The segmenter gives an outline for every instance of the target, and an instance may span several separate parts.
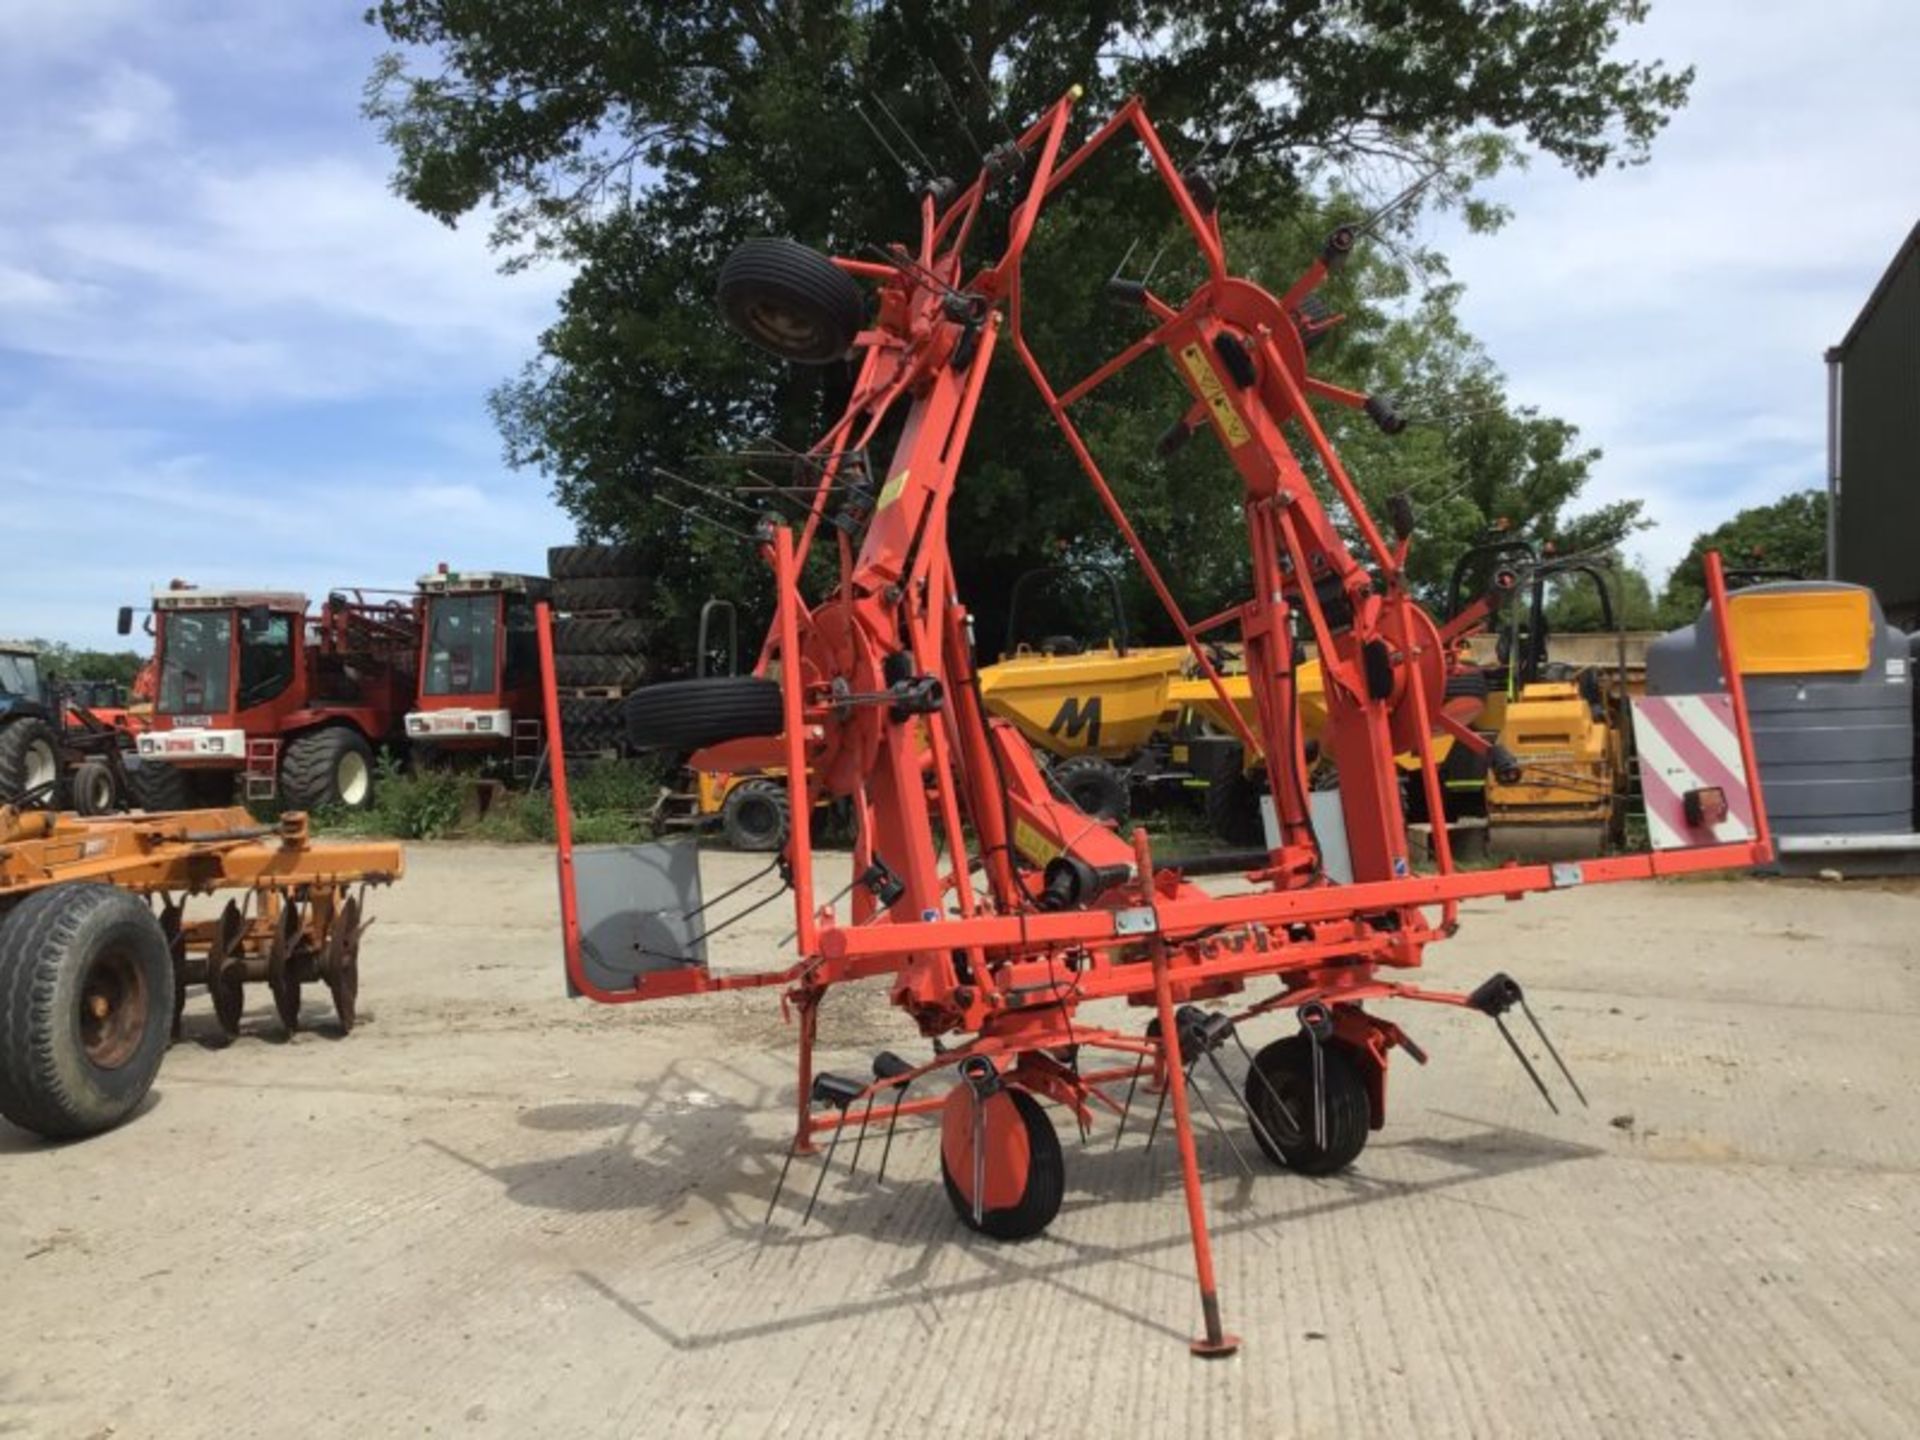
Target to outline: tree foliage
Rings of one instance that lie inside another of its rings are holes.
[[[1080,113],[1096,117],[1140,92],[1179,164],[1205,167],[1219,190],[1236,262],[1278,289],[1307,261],[1332,221],[1365,214],[1415,175],[1430,178],[1333,294],[1350,323],[1315,366],[1356,388],[1393,388],[1417,424],[1394,446],[1344,420],[1338,436],[1368,497],[1409,488],[1425,513],[1421,581],[1434,585],[1456,551],[1497,516],[1586,545],[1616,538],[1638,520],[1631,506],[1577,520],[1565,514],[1593,459],[1569,424],[1510,406],[1493,363],[1460,327],[1442,262],[1413,242],[1421,209],[1456,206],[1478,227],[1499,222],[1480,185],[1526,149],[1585,173],[1637,161],[1686,93],[1692,73],[1617,56],[1621,31],[1645,18],[1645,0],[1081,0],[1031,7],[990,0],[761,0],[699,7],[648,0],[382,0],[367,15],[397,46],[368,81],[367,109],[394,152],[398,193],[446,223],[486,209],[507,265],[566,262],[574,274],[535,360],[492,398],[511,462],[540,469],[587,532],[634,534],[660,557],[663,619],[689,615],[710,590],[750,598],[764,581],[736,538],[690,519],[678,504],[725,513],[660,470],[723,486],[740,473],[699,458],[764,438],[804,445],[843,398],[846,375],[796,372],[760,357],[721,328],[710,301],[718,265],[741,239],[774,232],[845,254],[914,233],[916,200],[889,147],[915,172],[971,177],[983,150],[1075,82],[1088,87]],[[1023,377],[996,365],[950,528],[962,584],[989,628],[1014,575],[1063,552],[1100,560],[1116,554],[1110,529]],[[1079,417],[1151,549],[1179,557],[1181,599],[1197,611],[1231,597],[1243,556],[1231,486],[1201,444],[1164,463],[1152,447],[1181,401],[1165,372],[1142,365],[1080,407]],[[1165,199],[1131,156],[1098,159],[1047,213],[1027,267],[1029,339],[1057,378],[1074,379],[1140,331],[1102,299],[1101,281],[1133,243],[1139,267],[1172,234]],[[1155,287],[1179,295],[1177,246]]]
[[[1804,578],[1820,578],[1826,574],[1827,520],[1828,495],[1824,490],[1811,489],[1790,494],[1771,504],[1744,509],[1714,529],[1696,536],[1686,555],[1669,578],[1662,607],[1669,624],[1687,623],[1697,617],[1705,595],[1704,554],[1717,548],[1727,569],[1780,571]]]
[[[108,680],[131,685],[145,659],[133,650],[111,652],[78,648],[65,643],[35,639],[24,642],[39,654],[42,678],[58,680]]]

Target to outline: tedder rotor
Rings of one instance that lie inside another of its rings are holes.
[[[1325,322],[1310,297],[1358,238],[1344,226],[1284,295],[1229,271],[1212,187],[1176,167],[1137,97],[1068,151],[1076,88],[985,161],[971,185],[935,180],[919,196],[920,236],[877,259],[827,258],[784,239],[748,242],[722,268],[718,300],[729,322],[767,350],[801,364],[857,359],[846,410],[802,459],[818,486],[799,532],[770,519],[756,538],[774,576],[777,613],[756,673],[648,686],[627,701],[635,745],[709,747],[735,768],[779,769],[796,815],[824,796],[849,802],[855,835],[847,885],[819,904],[808,827],[796,826],[776,865],[794,893],[795,956],[774,969],[714,971],[705,956],[721,896],[703,904],[690,842],[574,851],[562,772],[553,774],[567,973],[574,992],[611,1004],[753,986],[782,986],[799,1024],[796,1155],[851,1127],[937,1113],[944,1186],[962,1224],[1003,1240],[1037,1235],[1057,1216],[1066,1179],[1048,1101],[1086,1130],[1098,1110],[1124,1118],[1136,1092],[1158,1096],[1176,1133],[1202,1303],[1201,1355],[1234,1351],[1220,1318],[1189,1099],[1189,1078],[1237,1053],[1250,1061],[1240,1101],[1262,1153],[1304,1175],[1342,1170],[1384,1120],[1390,1053],[1425,1054],[1371,1002],[1417,1001],[1530,1016],[1518,984],[1498,974],[1466,993],[1425,988],[1413,979],[1428,944],[1456,932],[1463,900],[1759,863],[1771,853],[1739,675],[1721,628],[1725,688],[1697,709],[1727,733],[1704,745],[1676,848],[1574,864],[1459,872],[1437,826],[1432,873],[1415,873],[1395,755],[1414,755],[1431,814],[1443,811],[1432,736],[1488,746],[1444,701],[1466,637],[1500,597],[1491,596],[1440,626],[1411,598],[1404,568],[1413,517],[1397,506],[1389,537],[1371,516],[1315,414],[1319,404],[1360,409],[1391,433],[1401,426],[1389,405],[1311,375],[1304,341]],[[1158,852],[1144,829],[1123,834],[1058,797],[1019,730],[982,704],[971,626],[946,545],[949,511],[990,365],[1003,345],[1017,357],[1249,754],[1263,757],[1272,800],[1264,846],[1198,862]],[[1083,379],[1057,387],[1023,334],[1022,259],[1047,201],[1104,145],[1137,138],[1197,249],[1206,276],[1188,297],[1167,299],[1135,280],[1109,286],[1141,316],[1140,337]],[[1238,475],[1250,548],[1251,597],[1217,616],[1189,619],[1074,425],[1073,406],[1127,366],[1158,352],[1187,390],[1178,428],[1212,431]],[[814,1072],[812,1054],[821,999],[835,984],[882,976],[933,1052],[917,1062],[883,1051],[869,1077]],[[1316,642],[1337,790],[1310,788],[1300,712],[1297,632]],[[966,248],[997,190],[1014,191],[1006,240],[996,259],[969,262]],[[1211,655],[1222,640],[1239,645],[1253,706],[1233,705]],[[833,547],[838,577],[825,593],[802,594],[802,571],[817,545]],[[1240,1033],[1258,1018],[1291,1014],[1298,1029],[1252,1053]],[[1151,1008],[1147,1026],[1122,1029],[1083,1010],[1105,999]],[[543,614],[549,730],[560,732]],[[1193,883],[1203,873],[1240,877],[1224,894]],[[882,435],[899,437],[884,467],[866,460]],[[1724,595],[1716,557],[1707,568],[1716,617]]]
[[[0,1117],[52,1139],[97,1134],[129,1117],[147,1094],[171,1038],[177,1038],[189,986],[205,986],[221,1028],[230,1036],[239,1034],[247,982],[265,982],[288,1035],[300,1025],[304,986],[320,984],[329,992],[341,1033],[355,1024],[367,888],[396,881],[404,871],[401,847],[393,842],[314,843],[304,813],[289,813],[276,825],[260,825],[242,808],[94,818],[0,806]],[[189,919],[190,901],[236,891],[217,912]]]

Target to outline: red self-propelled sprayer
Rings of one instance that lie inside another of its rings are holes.
[[[1178,171],[1138,98],[1067,151],[1076,89],[986,160],[970,186],[936,180],[921,194],[919,242],[876,259],[827,258],[788,241],[749,242],[722,269],[719,302],[729,321],[763,347],[800,364],[859,357],[851,400],[801,462],[813,488],[799,532],[770,519],[755,537],[776,579],[777,615],[755,674],[654,685],[628,701],[635,743],[704,749],[704,766],[782,772],[796,817],[829,796],[850,805],[855,836],[849,882],[832,903],[817,903],[809,826],[796,824],[778,865],[793,891],[796,955],[776,970],[717,973],[707,967],[696,868],[666,845],[639,859],[572,850],[563,772],[554,771],[568,977],[575,992],[612,1004],[750,986],[782,986],[800,1025],[796,1154],[850,1127],[939,1112],[944,1185],[963,1224],[1005,1240],[1037,1234],[1056,1216],[1064,1190],[1062,1151],[1042,1100],[1067,1109],[1084,1130],[1098,1108],[1124,1118],[1138,1088],[1171,1107],[1205,1316],[1197,1354],[1232,1353],[1216,1295],[1187,1083],[1255,1017],[1291,1010],[1299,1028],[1251,1055],[1241,1101],[1258,1146],[1274,1163],[1313,1175],[1345,1168],[1383,1121],[1391,1051],[1426,1057],[1372,1002],[1407,1000],[1528,1014],[1519,986],[1502,974],[1463,994],[1414,984],[1428,943],[1454,934],[1463,899],[1762,863],[1771,849],[1716,557],[1707,568],[1727,687],[1696,708],[1738,764],[1705,771],[1686,793],[1684,846],[1579,863],[1459,872],[1437,824],[1431,873],[1414,872],[1395,756],[1415,756],[1430,815],[1444,813],[1431,737],[1490,748],[1444,696],[1461,641],[1499,600],[1498,589],[1443,628],[1412,599],[1404,576],[1411,515],[1377,526],[1316,417],[1316,404],[1354,407],[1396,430],[1392,408],[1308,372],[1309,297],[1356,241],[1345,227],[1283,296],[1229,271],[1211,189]],[[1019,731],[981,705],[970,622],[946,546],[949,509],[991,361],[1010,344],[1247,749],[1265,759],[1274,808],[1265,849],[1195,863],[1157,855],[1145,831],[1122,835],[1058,797]],[[1100,148],[1128,135],[1142,145],[1204,261],[1207,277],[1183,300],[1119,281],[1146,333],[1081,381],[1057,389],[1022,335],[1021,261],[1047,202]],[[1072,407],[1125,367],[1161,351],[1190,395],[1181,430],[1211,429],[1241,478],[1252,595],[1210,619],[1187,618],[1074,425]],[[870,1078],[813,1073],[812,1050],[821,999],[836,984],[880,975],[935,1050],[923,1064],[882,1052]],[[1336,793],[1311,792],[1296,698],[1297,636],[1313,641],[1322,664]],[[970,264],[964,253],[993,191],[1024,181],[998,258]],[[1253,701],[1251,723],[1229,701],[1212,655],[1237,630]],[[1155,1010],[1143,1032],[1094,1024],[1081,1007],[1119,997]],[[837,581],[824,594],[802,594],[802,568],[818,543],[838,549]],[[899,437],[884,470],[868,466],[865,451],[893,420]],[[1192,882],[1202,872],[1239,874],[1234,893],[1209,893]],[[1329,507],[1343,508],[1358,549],[1344,541]],[[548,729],[560,732],[548,661]]]

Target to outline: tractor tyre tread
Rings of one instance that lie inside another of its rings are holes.
[[[35,798],[29,803],[46,808],[58,808],[60,799],[60,739],[52,725],[37,716],[27,715],[0,724],[0,804],[21,797],[28,784],[30,754],[37,744],[44,745],[52,758],[55,782],[54,789]]]
[[[148,813],[162,813],[190,809],[195,807],[194,777],[188,772],[170,764],[146,760],[130,771],[130,781],[134,800],[140,809]]]
[[[629,544],[582,544],[549,547],[547,554],[549,575],[555,582],[629,577],[643,573],[645,566],[644,554],[640,546]]]
[[[1096,755],[1081,755],[1066,759],[1051,768],[1052,783],[1068,801],[1088,816],[1122,826],[1129,819],[1131,800],[1125,775],[1112,763]]]
[[[650,582],[644,577],[630,576],[598,576],[554,581],[551,592],[551,605],[558,612],[613,612],[630,613],[645,602],[650,592]]]
[[[724,838],[732,849],[747,853],[770,853],[784,849],[791,835],[792,824],[791,805],[785,782],[770,778],[759,778],[742,782],[729,791],[722,805],[721,819]],[[777,818],[773,824],[751,825],[746,819],[756,801],[772,806],[772,814]]]
[[[555,622],[554,642],[557,655],[626,656],[638,657],[642,652],[651,627],[636,618],[569,618]]]

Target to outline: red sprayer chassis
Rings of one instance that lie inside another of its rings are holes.
[[[1308,374],[1300,307],[1355,242],[1352,229],[1337,230],[1318,261],[1281,297],[1229,272],[1209,187],[1179,173],[1137,98],[1063,156],[1075,91],[986,161],[970,187],[935,181],[922,197],[919,244],[879,260],[834,259],[824,281],[764,241],[722,285],[722,307],[760,343],[798,360],[838,358],[846,343],[820,345],[835,283],[876,282],[879,318],[846,338],[861,359],[850,404],[807,458],[819,485],[799,534],[769,522],[759,536],[776,581],[777,616],[761,660],[761,712],[708,735],[709,758],[783,769],[795,816],[824,794],[850,803],[856,830],[847,908],[816,906],[809,827],[797,825],[781,865],[794,893],[797,956],[781,969],[714,975],[701,962],[636,974],[628,987],[596,983],[584,961],[564,773],[554,772],[567,969],[574,990],[608,1004],[751,986],[783,986],[799,1022],[798,1129],[789,1159],[825,1132],[939,1110],[945,1185],[963,1222],[1003,1239],[1038,1233],[1060,1205],[1062,1152],[1037,1096],[1070,1110],[1084,1131],[1097,1107],[1122,1116],[1142,1084],[1172,1110],[1201,1291],[1204,1355],[1234,1350],[1220,1319],[1188,1098],[1189,1074],[1258,1014],[1293,1009],[1301,1030],[1253,1056],[1242,1106],[1268,1158],[1310,1174],[1343,1168],[1384,1118],[1388,1053],[1423,1054],[1366,1002],[1399,999],[1472,1007],[1497,1018],[1522,998],[1503,974],[1464,994],[1411,984],[1428,943],[1454,934],[1462,900],[1763,863],[1771,850],[1716,556],[1707,571],[1739,746],[1739,769],[1689,792],[1689,847],[1582,862],[1459,872],[1436,826],[1433,874],[1414,873],[1394,757],[1414,754],[1431,815],[1444,813],[1430,736],[1487,746],[1440,703],[1460,643],[1498,597],[1441,628],[1411,599],[1404,578],[1408,517],[1387,537],[1369,515],[1315,415],[1314,402],[1354,407],[1397,429],[1389,407]],[[957,595],[945,536],[949,504],[993,352],[1010,343],[1204,675],[1221,686],[1205,640],[1238,627],[1257,717],[1239,739],[1266,762],[1276,821],[1266,851],[1234,857],[1241,893],[1211,895],[1191,882],[1199,864],[1158,862],[1146,832],[1119,835],[1058,798],[1025,740],[980,704],[968,613]],[[1151,329],[1088,377],[1057,390],[1022,336],[1021,260],[1046,201],[1100,148],[1128,133],[1139,139],[1201,255],[1209,277],[1178,304],[1127,283]],[[1190,621],[1144,548],[1069,415],[1073,405],[1126,366],[1159,350],[1191,394],[1183,428],[1212,427],[1243,483],[1253,597],[1218,616]],[[868,1081],[812,1071],[818,1005],[833,984],[881,975],[936,1051],[924,1065],[882,1053]],[[1296,626],[1322,657],[1339,791],[1332,810],[1311,796],[1294,695]],[[993,188],[1028,174],[999,259],[970,270],[963,252]],[[865,480],[864,449],[903,406],[901,436],[862,524],[843,523]],[[668,714],[683,733],[691,687],[742,680],[651,687],[630,702],[636,740]],[[1075,1021],[1083,1003],[1122,997],[1157,1012],[1142,1034]],[[838,581],[828,595],[802,597],[801,566],[823,535],[838,547]],[[951,1068],[955,1082],[943,1096],[905,1099],[915,1081]],[[546,614],[542,611],[549,732],[560,735]],[[1328,874],[1324,829],[1344,828],[1346,873]],[[1344,541],[1329,506],[1344,508],[1359,554]]]

